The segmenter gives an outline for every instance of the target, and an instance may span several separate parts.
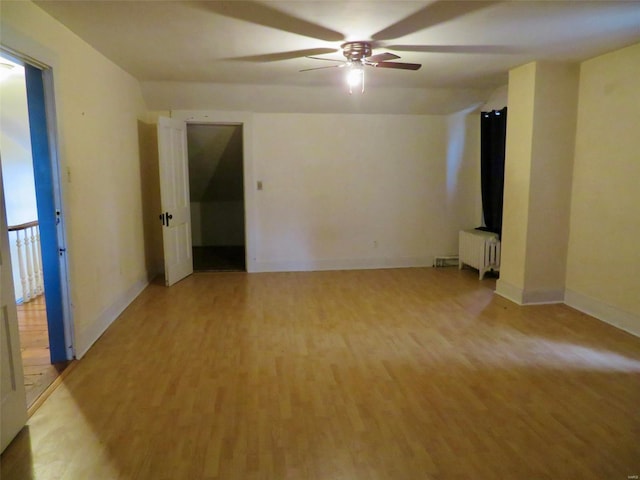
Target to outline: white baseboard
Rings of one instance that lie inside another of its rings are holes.
[[[523,305],[547,304],[564,303],[565,292],[564,289],[544,289],[542,290],[525,290],[523,293]]]
[[[523,290],[501,279],[496,280],[496,288],[495,293],[519,305],[523,305]]]
[[[433,256],[426,257],[375,258],[367,259],[318,259],[285,261],[265,261],[267,262],[255,261],[253,264],[252,272],[276,272],[309,271],[344,270],[369,269],[400,268],[421,267],[433,267]]]
[[[635,336],[640,337],[640,316],[621,310],[598,299],[567,289],[565,293],[565,303],[569,306],[627,332]]]
[[[555,290],[525,291],[498,278],[495,293],[519,305],[527,305],[557,303],[564,303],[569,306],[640,338],[640,316],[622,310],[589,296],[567,289],[563,291]]]
[[[499,278],[496,283],[496,288],[495,293],[511,301],[520,305],[534,305],[545,304],[564,303],[565,295],[564,289],[525,290],[515,286]]]
[[[131,303],[149,284],[146,273],[145,276],[136,282],[123,293],[107,308],[95,319],[95,321],[81,331],[76,326],[75,345],[75,355],[77,359],[81,359],[98,339],[106,330]]]

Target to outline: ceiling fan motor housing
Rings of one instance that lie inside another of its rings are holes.
[[[343,53],[347,60],[351,62],[360,62],[367,57],[371,56],[372,52],[371,44],[367,42],[347,42],[342,45]]]

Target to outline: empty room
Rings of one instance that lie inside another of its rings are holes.
[[[1,247],[2,346],[1,479],[594,479],[638,478],[640,474],[640,120],[640,2],[490,1],[1,1],[0,82],[20,68],[25,71],[28,140],[15,135],[14,98],[2,98],[2,198]],[[32,189],[4,173],[19,164],[12,154],[29,141],[33,147],[28,164],[34,172],[42,268],[51,358],[66,367],[42,393],[29,395],[21,351],[23,289],[10,210]]]

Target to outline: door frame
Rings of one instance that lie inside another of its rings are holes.
[[[253,135],[252,131],[253,115],[249,112],[213,111],[171,111],[171,118],[182,121],[188,124],[204,125],[208,124],[215,125],[242,125],[243,157],[244,210],[245,216],[244,220],[245,226],[245,267],[247,273],[258,272],[256,259],[257,253],[256,249],[257,243],[256,238],[257,200],[256,196],[257,184],[253,164]]]
[[[51,181],[53,210],[51,214],[55,216],[55,237],[56,245],[49,245],[48,248],[55,248],[58,259],[60,298],[62,318],[52,319],[47,315],[47,321],[50,333],[53,328],[58,334],[53,337],[49,335],[51,353],[57,352],[57,358],[51,360],[56,361],[72,360],[75,356],[74,332],[70,294],[68,259],[66,244],[65,212],[63,201],[57,122],[54,91],[53,68],[46,64],[2,44],[0,48],[0,52],[15,61],[38,69],[42,72],[43,98],[46,127],[46,142],[48,146],[49,162],[48,169],[51,176]],[[44,194],[36,181],[36,197]],[[33,158],[34,167],[39,159]],[[48,247],[41,243],[41,249]],[[52,338],[56,345],[51,345]],[[38,218],[42,214],[38,210]],[[29,119],[30,127],[33,120]],[[27,86],[27,96],[29,95]]]
[[[245,162],[244,159],[244,134],[245,136],[244,128],[244,124],[236,122],[232,123],[226,122],[201,122],[189,121],[186,122],[187,130],[187,138],[188,136],[188,129],[189,125],[197,126],[226,127],[240,127],[241,141],[242,139],[242,158],[241,156],[243,181],[242,188],[243,216],[244,232],[244,244],[242,245],[244,249],[244,269],[241,271],[247,272],[247,255],[246,214],[246,201],[244,175]],[[187,142],[187,150],[188,148],[188,140]]]

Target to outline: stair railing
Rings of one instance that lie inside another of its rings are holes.
[[[15,236],[15,244],[17,248],[17,258],[12,258],[12,262],[18,262],[21,285],[23,294],[22,297],[24,303],[31,301],[44,292],[43,276],[42,271],[42,261],[40,245],[40,237],[38,221],[34,221],[26,223],[8,227],[10,238]]]

